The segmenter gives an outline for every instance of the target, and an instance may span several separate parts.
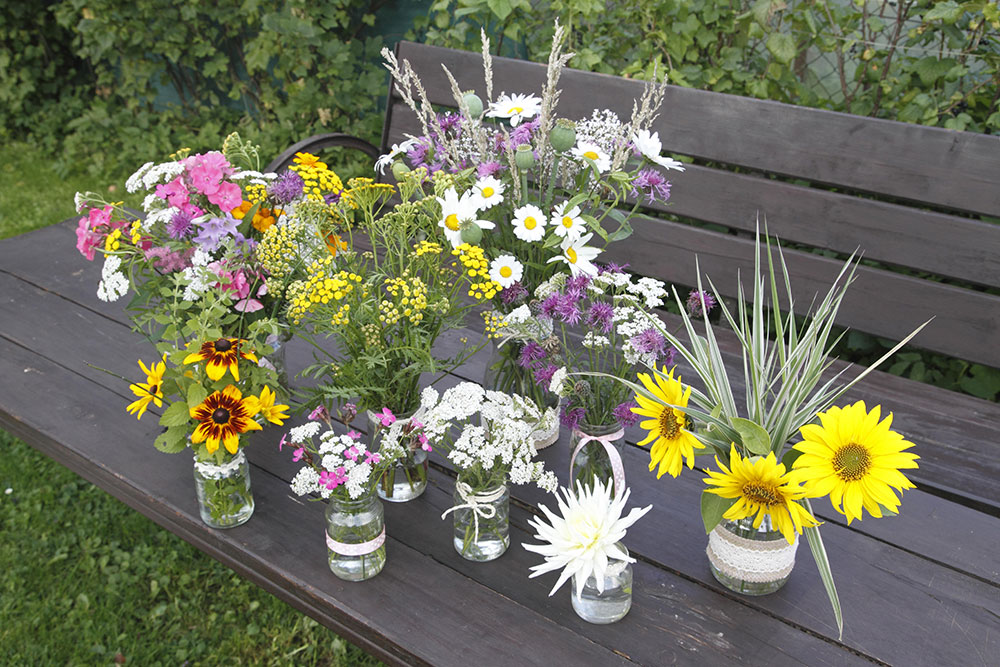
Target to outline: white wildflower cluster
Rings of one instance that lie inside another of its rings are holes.
[[[503,340],[500,344],[504,344],[508,340],[543,340],[551,335],[553,331],[553,324],[551,319],[535,317],[529,306],[525,304],[505,315],[494,313],[503,321],[503,326],[500,330]]]
[[[143,165],[126,180],[126,191],[134,194],[140,190],[149,190],[158,184],[169,182],[185,171],[182,163],[174,161],[158,164],[148,162]]]
[[[296,495],[318,494],[322,499],[328,499],[339,489],[346,489],[349,499],[358,499],[372,487],[373,477],[381,475],[381,470],[374,466],[383,460],[382,454],[369,452],[367,446],[353,436],[358,434],[338,434],[330,429],[319,435],[319,448],[313,448],[313,440],[322,428],[318,422],[309,422],[290,430],[287,438],[292,447],[307,449],[315,455],[319,465],[308,465],[299,470],[290,485]]]
[[[148,213],[164,208],[166,205],[166,201],[154,193],[150,193],[145,196],[142,205],[143,210]]]
[[[663,297],[667,295],[667,291],[662,281],[647,277],[643,277],[638,280],[636,284],[630,284],[628,287],[628,292],[643,299],[645,304],[646,308],[650,309],[659,307],[663,305]]]
[[[601,335],[592,330],[589,330],[581,342],[582,346],[589,349],[602,349],[610,346],[610,339],[606,336]]]
[[[568,374],[568,369],[565,367],[559,367],[552,376],[549,387],[549,391],[557,395],[561,396],[563,391],[565,382]]]
[[[543,413],[533,402],[520,396],[485,390],[476,383],[462,383],[448,390],[438,400],[435,392],[423,391],[422,407],[426,409],[423,419],[425,430],[429,435],[441,437],[453,426],[461,426],[462,430],[451,446],[448,457],[459,468],[465,470],[478,467],[485,473],[500,472],[513,484],[537,483],[544,490],[553,491],[558,485],[554,474],[545,470],[543,462],[533,461],[535,454],[532,435],[543,419]],[[467,423],[478,413],[480,417],[480,424]]]
[[[154,227],[157,223],[166,224],[180,209],[169,206],[165,208],[160,208],[148,213],[142,223],[142,228],[148,231]]]
[[[200,248],[197,248],[191,258],[191,266],[183,270],[180,275],[186,283],[183,299],[187,301],[197,301],[216,279],[213,273],[208,267],[212,260],[211,256]]]
[[[89,195],[93,193],[86,193],[76,192],[74,196],[74,200],[75,210],[78,212],[82,211],[89,203]]]
[[[538,300],[543,300],[552,294],[560,291],[565,287],[566,281],[569,277],[568,273],[561,272],[554,275],[536,287],[534,294]]]
[[[154,166],[154,162],[146,162],[135,171],[126,181],[126,191],[133,194],[143,187],[144,190],[143,178],[147,171]]]
[[[266,185],[277,178],[277,174],[272,172],[263,173],[258,171],[250,170],[239,171],[228,177],[231,181],[240,183],[260,185]]]
[[[121,271],[122,260],[119,256],[110,254],[105,257],[104,264],[102,270],[102,278],[98,286],[97,295],[102,301],[108,302],[112,302],[116,301],[127,293],[129,285],[129,281]]]

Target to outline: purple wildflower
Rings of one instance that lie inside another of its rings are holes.
[[[330,415],[325,405],[320,404],[309,413],[308,419],[312,421],[330,421]]]
[[[493,176],[504,169],[503,165],[497,161],[491,161],[489,162],[484,162],[477,167],[477,176],[480,178],[485,178],[491,176]]]
[[[440,113],[437,116],[438,123],[442,131],[456,130],[456,135],[461,135],[461,117],[458,113],[450,112]]]
[[[666,347],[666,341],[662,334],[654,328],[650,327],[633,336],[630,341],[635,349],[642,354],[651,354],[658,358],[662,355]]]
[[[173,239],[179,239],[186,238],[191,234],[193,226],[192,223],[193,216],[190,211],[178,210],[173,215],[166,225],[167,234]]]
[[[340,201],[342,194],[342,190],[337,192],[327,193],[323,195],[323,199],[326,204],[330,205],[338,203]]]
[[[694,317],[701,317],[708,314],[716,306],[716,301],[712,294],[706,291],[691,290],[687,299],[686,304],[689,313]]]
[[[576,293],[581,293],[591,284],[591,278],[585,274],[581,274],[577,276],[569,278],[566,282],[566,287],[567,291],[572,291]]]
[[[605,265],[597,265],[598,271],[598,275],[602,275],[605,273],[612,273],[617,274],[625,272],[629,265],[629,263],[627,263],[620,265],[615,262],[610,262]]]
[[[561,411],[560,418],[561,425],[570,430],[575,430],[583,419],[585,415],[585,409],[581,407],[569,409],[563,407]]]
[[[358,412],[357,407],[354,403],[347,402],[338,410],[341,421],[346,425],[351,423],[356,417]]]
[[[562,298],[558,293],[553,293],[544,299],[539,306],[539,314],[543,317],[552,318],[561,302]]]
[[[613,319],[614,311],[613,307],[609,304],[604,302],[595,302],[591,307],[587,316],[586,325],[598,328],[602,333],[607,334],[611,331]]]
[[[544,365],[540,364],[537,364],[534,369],[534,378],[535,384],[547,389],[551,383],[551,378],[558,369],[559,367],[553,364]]]
[[[199,224],[200,230],[194,240],[207,252],[213,252],[217,250],[225,236],[232,236],[238,233],[237,229],[239,222],[228,213],[221,217],[212,218]]]
[[[653,203],[657,199],[666,202],[670,197],[670,191],[671,185],[661,173],[654,169],[650,168],[645,168],[640,171],[632,183],[632,196],[635,197],[642,191],[649,203]]]
[[[573,294],[567,293],[561,297],[556,308],[557,313],[565,323],[572,325],[579,323],[582,317],[582,312],[578,305],[579,298]]]
[[[286,204],[290,203],[303,194],[304,181],[300,175],[295,172],[289,170],[282,173],[271,185],[269,189],[272,197],[280,204]]]
[[[638,404],[633,401],[627,401],[616,406],[612,412],[613,416],[622,428],[627,428],[636,424],[639,420],[640,416],[632,412],[632,408],[639,408]]]
[[[532,368],[535,366],[537,361],[545,359],[548,355],[544,348],[534,341],[530,341],[522,347],[518,362],[521,367]]]
[[[668,367],[672,367],[675,363],[675,359],[678,351],[675,347],[671,346],[667,350],[665,354],[662,359],[662,364]]]
[[[501,291],[500,296],[501,301],[505,306],[523,300],[529,293],[519,280]]]
[[[510,148],[515,151],[518,146],[531,143],[534,132],[540,127],[541,119],[537,118],[529,122],[518,125],[510,134]]]
[[[407,153],[407,157],[411,164],[416,168],[421,166],[425,166],[425,162],[427,153],[431,146],[431,144],[427,139],[422,139],[414,143],[414,144]]]

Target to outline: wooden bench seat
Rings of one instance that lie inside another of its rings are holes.
[[[321,503],[301,502],[287,487],[297,465],[277,449],[277,429],[253,435],[248,450],[257,509],[249,524],[227,531],[210,530],[198,517],[189,456],[159,454],[150,445],[159,428],[153,419],[134,420],[123,411],[131,396],[125,384],[92,366],[133,376],[135,360],[152,354],[147,343],[130,331],[122,306],[96,300],[100,263],[86,263],[75,250],[72,220],[0,243],[0,425],[246,577],[388,663],[446,665],[783,664],[990,664],[1000,652],[1000,567],[994,549],[1000,529],[1000,405],[876,372],[847,397],[879,403],[896,414],[896,426],[916,443],[922,467],[912,475],[919,488],[906,493],[900,517],[847,524],[826,502],[816,506],[844,610],[845,630],[841,641],[814,565],[805,549],[789,583],[776,594],[761,598],[739,597],[718,586],[708,568],[698,502],[702,484],[698,472],[660,481],[647,471],[648,450],[629,445],[624,459],[634,504],[655,506],[625,539],[637,562],[633,609],[622,622],[608,626],[587,625],[573,613],[566,590],[547,598],[553,577],[528,580],[528,567],[538,559],[518,545],[532,539],[527,520],[549,496],[529,487],[512,487],[511,550],[496,562],[479,564],[460,559],[451,546],[451,522],[439,516],[451,503],[454,472],[435,455],[427,493],[413,503],[386,505],[388,560],[383,573],[364,583],[341,582],[327,569]],[[994,366],[997,362],[997,296],[995,228],[973,216],[1000,213],[996,191],[982,185],[1000,182],[1000,165],[978,156],[993,139],[914,127],[889,124],[672,88],[658,128],[668,147],[699,161],[675,179],[672,213],[696,219],[637,222],[635,238],[614,251],[636,271],[684,284],[694,279],[693,251],[720,288],[735,286],[735,268],[751,264],[749,231],[759,209],[773,232],[796,243],[849,252],[860,243],[879,264],[922,269],[902,278],[878,266],[867,266],[843,312],[845,323],[884,337],[904,334],[931,315],[940,315],[918,342],[927,348]],[[414,62],[437,102],[448,103],[437,82],[438,62],[446,62],[465,89],[482,83],[476,56],[404,43],[398,53]],[[612,106],[631,99],[638,83],[566,71],[561,110]],[[804,294],[823,284],[831,259],[796,248],[790,262]],[[497,90],[534,90],[539,66],[496,59]],[[403,139],[407,118],[391,95],[383,143]],[[565,481],[569,454],[565,436],[541,455]],[[378,150],[343,136],[311,138],[296,148],[352,144],[372,155]],[[479,354],[447,381],[481,380],[487,355]],[[306,345],[292,341],[288,363],[293,373],[310,361]],[[875,142],[868,163],[851,136]],[[737,358],[734,339],[720,336],[727,362]],[[940,145],[963,157],[930,159]],[[799,177],[799,182],[777,180],[752,169]],[[892,201],[870,199],[875,182]],[[726,141],[737,145],[732,156],[718,151]],[[923,245],[941,253],[906,254]],[[913,222],[913,239],[905,238],[907,215]],[[972,287],[923,278],[924,273]],[[784,132],[799,141],[774,142]],[[799,169],[815,166],[811,179]]]

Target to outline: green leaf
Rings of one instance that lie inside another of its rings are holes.
[[[184,425],[185,426],[189,423],[190,415],[187,403],[178,401],[170,405],[160,418],[159,423],[164,426],[171,427]]]
[[[789,64],[796,57],[796,46],[794,38],[788,34],[779,32],[775,32],[771,34],[766,43],[766,47],[771,54],[780,62],[784,64]]]
[[[808,543],[833,609],[839,632],[838,640],[842,638],[843,632],[843,619],[842,610],[830,567],[827,555],[818,527],[807,527],[802,530]],[[802,503],[812,515],[812,511],[808,500],[803,500]]]
[[[183,450],[187,445],[187,436],[189,432],[187,425],[172,426],[159,435],[154,441],[154,446],[160,451],[167,453],[177,453]]]
[[[939,59],[932,56],[928,56],[916,61],[913,66],[921,81],[926,86],[930,86],[939,79],[944,78],[956,63],[954,59],[949,58],[945,59]],[[921,99],[917,98],[914,102],[921,103]]]
[[[487,0],[487,5],[493,14],[502,21],[506,19],[509,16],[513,9],[510,0]]]
[[[928,12],[922,17],[926,21],[931,21],[940,20],[947,24],[952,24],[958,21],[966,11],[963,7],[953,0],[949,0],[945,2],[939,2]]]
[[[732,418],[730,421],[734,429],[739,433],[741,440],[743,446],[750,452],[761,456],[765,456],[771,452],[771,440],[769,435],[766,430],[751,420],[740,418]]]
[[[189,409],[193,409],[202,403],[208,395],[207,390],[199,383],[192,383],[189,387],[187,393],[187,405]]]
[[[701,512],[706,534],[709,534],[721,521],[725,512],[736,502],[736,499],[724,498],[708,491],[703,491],[701,498]]]
[[[790,449],[781,457],[781,463],[785,465],[786,471],[791,470],[795,461],[803,453],[799,451],[794,449]]]

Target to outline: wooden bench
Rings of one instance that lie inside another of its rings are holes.
[[[135,358],[150,356],[148,345],[131,332],[121,306],[99,302],[94,293],[101,265],[85,263],[74,249],[73,220],[0,243],[0,425],[379,658],[395,664],[863,664],[873,661],[906,664],[987,664],[1000,654],[1000,568],[994,552],[1000,525],[999,405],[878,372],[849,396],[875,402],[896,413],[896,426],[914,440],[922,460],[898,518],[846,524],[828,505],[817,508],[847,621],[841,642],[814,566],[805,551],[789,583],[775,595],[759,598],[737,597],[717,585],[709,571],[698,504],[700,474],[657,481],[646,469],[648,450],[629,446],[624,460],[635,504],[655,507],[630,533],[625,543],[638,558],[633,611],[618,625],[592,627],[574,616],[566,591],[547,597],[551,581],[527,580],[528,567],[538,559],[518,546],[531,539],[526,520],[544,498],[537,489],[513,487],[511,550],[492,564],[463,561],[451,547],[451,524],[438,518],[451,503],[453,476],[443,460],[434,461],[429,489],[419,501],[386,507],[389,561],[380,576],[360,584],[342,582],[328,573],[322,536],[322,505],[294,499],[286,486],[298,466],[277,451],[275,430],[256,435],[248,448],[258,509],[249,524],[229,531],[210,530],[198,519],[189,457],[160,455],[150,447],[158,428],[153,420],[134,421],[123,412],[130,395],[125,385],[88,364],[131,375]],[[973,215],[1000,215],[997,139],[879,121],[671,87],[657,128],[670,149],[697,161],[675,180],[672,213],[709,225],[654,218],[636,224],[636,238],[614,252],[637,272],[688,285],[694,277],[694,253],[719,287],[735,286],[735,269],[752,265],[750,230],[760,210],[772,231],[786,241],[849,253],[861,244],[871,259],[975,285],[971,288],[865,266],[842,311],[844,323],[886,337],[900,336],[931,315],[939,316],[918,340],[923,347],[985,364],[1000,365],[996,341],[1000,299],[984,287],[997,288],[998,229]],[[625,113],[640,84],[612,77],[566,71],[561,113],[583,117],[598,106]],[[477,55],[403,43],[397,53],[415,64],[436,104],[452,103],[439,63],[446,63],[464,89],[482,84]],[[831,279],[835,260],[794,249],[787,254],[796,285],[807,295]],[[497,91],[532,91],[540,88],[541,66],[496,58]],[[382,147],[416,132],[414,121],[390,92]],[[379,151],[342,135],[301,141],[296,150],[351,143],[373,155]],[[541,455],[565,479],[569,452],[564,441]],[[292,341],[289,361],[292,372],[307,364],[308,350]],[[462,378],[482,379],[485,354],[459,370]],[[723,335],[729,362],[735,362],[735,341]],[[892,203],[868,196],[872,191],[893,197]]]

